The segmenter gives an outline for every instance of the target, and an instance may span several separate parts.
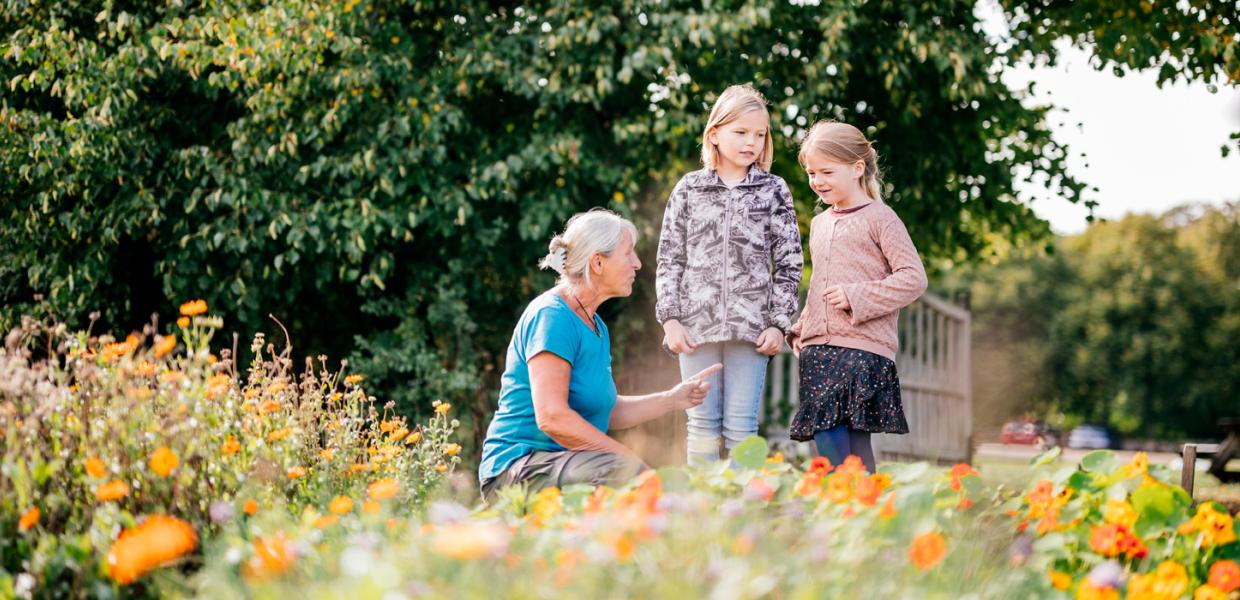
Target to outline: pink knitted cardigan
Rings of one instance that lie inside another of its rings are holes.
[[[806,304],[797,322],[789,330],[787,340],[792,347],[825,344],[863,350],[894,360],[898,347],[897,324],[899,310],[915,301],[927,288],[927,279],[923,264],[905,226],[894,211],[882,201],[875,201],[859,210],[842,214],[829,210],[813,218],[810,231],[810,251],[813,267]],[[841,285],[851,309],[843,312],[831,306],[824,298],[824,291],[835,285]]]

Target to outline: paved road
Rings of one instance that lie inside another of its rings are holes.
[[[976,453],[977,458],[1019,461],[1027,461],[1038,455],[1042,450],[1035,446],[1025,445],[990,443],[983,443],[978,446]],[[1182,460],[1179,454],[1160,452],[1148,452],[1149,461],[1153,464],[1166,464],[1178,469],[1182,466]],[[1092,450],[1064,448],[1059,460],[1074,462],[1078,461]],[[1136,451],[1114,450],[1119,459],[1125,462],[1129,461]],[[1203,470],[1209,465],[1208,461],[1199,461],[1198,470]]]

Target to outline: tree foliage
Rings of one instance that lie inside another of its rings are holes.
[[[1012,190],[1017,173],[1036,178],[1067,199],[1079,201],[1083,186],[1065,172],[1066,149],[1050,138],[1045,107],[1028,106],[999,80],[1007,61],[980,29],[971,1],[830,3],[788,2],[533,2],[515,8],[507,3],[404,0],[134,3],[82,0],[51,3],[4,0],[1,18],[3,99],[0,103],[0,321],[10,324],[41,295],[60,318],[80,322],[90,310],[101,309],[110,329],[132,326],[198,296],[231,316],[246,335],[277,314],[309,353],[349,354],[377,388],[410,410],[435,397],[486,396],[510,331],[524,300],[552,281],[533,267],[552,232],[573,212],[601,204],[626,211],[662,201],[668,181],[692,165],[708,106],[727,84],[752,81],[770,98],[780,173],[795,184],[801,213],[808,218],[813,203],[794,160],[796,136],[817,118],[840,118],[857,124],[879,142],[891,199],[925,254],[959,259],[979,255],[995,240],[1034,239],[1048,230]]]

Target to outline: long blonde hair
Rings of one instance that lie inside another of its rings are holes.
[[[878,166],[878,156],[871,141],[867,140],[860,130],[849,124],[829,120],[816,122],[802,141],[798,158],[803,167],[810,152],[818,152],[836,162],[850,165],[859,161],[864,162],[864,172],[861,177],[861,186],[866,195],[876,200],[881,200],[882,179]]]
[[[719,150],[709,139],[711,132],[738,119],[743,115],[754,110],[760,110],[767,119],[769,128],[770,115],[767,109],[767,102],[763,95],[749,84],[728,86],[718,98],[712,108],[702,136],[702,161],[704,166],[712,170],[716,169],[719,161]],[[761,151],[756,161],[759,168],[769,172],[773,159],[772,134],[768,131]]]

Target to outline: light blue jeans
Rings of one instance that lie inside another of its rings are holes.
[[[688,429],[687,434],[688,462],[692,465],[710,464],[720,459],[720,439],[729,453],[742,440],[758,431],[758,410],[770,357],[757,352],[754,343],[731,341],[720,343],[701,344],[694,352],[678,355],[682,379],[693,375],[716,363],[722,363],[725,368],[709,377],[711,388],[702,404],[688,410]]]

